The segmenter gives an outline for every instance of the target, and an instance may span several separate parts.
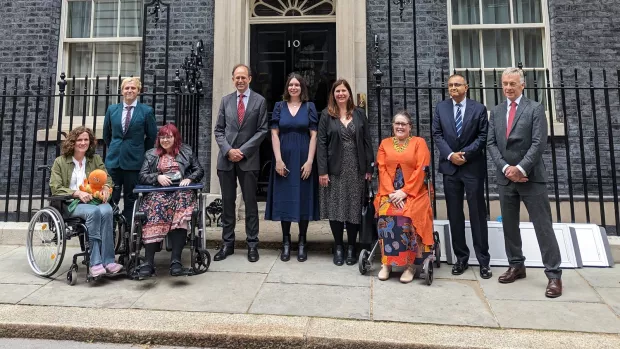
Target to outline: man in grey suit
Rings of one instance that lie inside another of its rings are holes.
[[[502,88],[507,101],[493,108],[490,116],[487,143],[489,153],[496,165],[506,252],[509,262],[509,269],[497,279],[502,283],[511,283],[526,276],[519,225],[520,209],[520,200],[523,200],[534,226],[546,274],[549,280],[545,294],[549,298],[562,296],[561,268],[561,255],[552,225],[551,210],[546,187],[547,175],[542,156],[547,144],[547,124],[544,107],[539,103],[528,99],[522,95],[525,85],[523,71],[517,68],[507,68],[502,75]]]
[[[233,68],[232,79],[237,91],[222,97],[214,133],[215,139],[220,149],[217,161],[217,172],[221,188],[223,208],[222,219],[223,230],[222,235],[222,247],[214,257],[214,261],[219,261],[234,253],[235,231],[235,218],[237,179],[239,180],[246,210],[246,216],[245,220],[248,250],[248,261],[253,262],[258,261],[259,257],[257,246],[259,229],[257,199],[256,200],[257,180],[260,165],[259,152],[260,145],[268,132],[267,121],[267,108],[265,98],[248,88],[252,78],[250,67],[239,63]]]

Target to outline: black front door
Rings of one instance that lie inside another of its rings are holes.
[[[327,100],[332,83],[336,80],[336,23],[318,23],[316,24],[287,24],[265,25],[259,24],[251,26],[250,49],[250,63],[253,73],[251,88],[266,98],[268,111],[270,116],[276,102],[281,101],[285,86],[287,76],[292,72],[298,73],[304,77],[308,85],[310,100],[315,103],[319,114],[327,105]],[[261,168],[258,181],[258,192],[259,200],[265,200],[272,157],[271,139],[270,132],[260,148]]]

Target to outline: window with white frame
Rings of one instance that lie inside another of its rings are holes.
[[[64,0],[63,29],[61,33],[62,57],[59,72],[66,71],[68,84],[66,90],[67,96],[64,113],[70,116],[71,102],[71,91],[75,87],[74,106],[74,123],[80,123],[83,115],[83,106],[86,105],[86,114],[89,119],[94,115],[103,116],[106,110],[105,99],[107,77],[110,76],[110,94],[117,93],[119,77],[140,76],[141,49],[142,45],[142,22],[143,0]],[[97,100],[96,111],[94,94],[97,88],[101,96]],[[97,75],[100,83],[95,87]],[[84,96],[84,88],[90,96]],[[103,120],[101,116],[97,123],[101,124]],[[75,85],[72,81],[75,76]]]
[[[546,0],[448,0],[448,6],[451,47],[451,69],[463,74],[467,73],[470,87],[499,87],[499,90],[485,89],[484,102],[491,107],[502,101],[501,82],[501,72],[508,67],[517,67],[521,62],[526,78],[526,96],[531,99],[536,99],[535,92],[532,88],[546,86],[545,71],[548,67],[548,17]],[[473,88],[470,96],[478,100],[482,100],[481,90]],[[546,105],[547,97],[543,90],[538,90],[538,101]]]

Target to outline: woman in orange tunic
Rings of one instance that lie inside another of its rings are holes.
[[[412,282],[414,276],[414,263],[417,258],[422,259],[424,253],[430,252],[433,242],[433,218],[431,204],[426,185],[424,181],[425,176],[424,167],[430,165],[430,152],[423,138],[410,136],[411,126],[411,117],[405,110],[394,115],[393,124],[394,137],[387,138],[382,141],[378,150],[377,161],[379,173],[379,188],[374,202],[378,217],[378,231],[382,255],[382,268],[379,274],[379,280],[388,280],[393,265],[406,268],[399,280],[404,283]]]

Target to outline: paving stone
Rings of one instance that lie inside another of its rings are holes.
[[[502,300],[490,300],[490,305],[499,322],[501,327],[512,328],[522,328],[546,330],[555,330],[589,332],[620,333],[620,319],[604,304],[580,303],[554,302],[528,301]]]
[[[250,309],[249,313],[262,314],[272,314],[306,316],[364,319],[370,319],[370,287],[337,286],[329,285],[312,285],[269,283],[265,283],[259,292]]]
[[[620,316],[620,293],[618,288],[596,288],[596,290],[606,304],[607,304],[611,307],[618,316]]]
[[[476,280],[476,276],[478,275],[479,271],[476,267],[470,266],[463,274],[459,275],[452,275],[451,271],[453,266],[446,263],[441,263],[441,268],[434,268],[434,278],[439,279],[467,280]]]
[[[192,311],[201,311],[235,313],[246,313],[255,297],[265,278],[265,274],[251,273],[217,273],[208,271],[207,273],[190,277],[171,277],[167,275],[158,276],[158,283],[133,304],[132,308]]]
[[[351,286],[370,287],[370,275],[360,275],[357,264],[350,266],[345,264],[341,266],[337,266],[333,264],[333,259],[331,254],[317,253],[309,253],[307,261],[301,263],[296,260],[296,257],[292,256],[290,261],[284,262],[277,260],[267,278],[267,282],[298,284],[328,285],[341,286]]]
[[[19,246],[15,245],[0,245],[0,256],[1,256],[14,250],[15,249],[19,248]],[[1,231],[0,233],[1,235]]]
[[[153,280],[147,280],[140,282],[130,280],[121,275],[103,278],[86,284],[84,275],[79,275],[78,283],[74,286],[68,285],[62,275],[55,280],[42,287],[21,301],[19,304],[68,306],[102,308],[128,308],[135,302],[149,289],[155,287],[156,282]]]
[[[548,280],[542,268],[527,268],[527,278],[518,280],[510,284],[500,284],[497,279],[507,268],[491,268],[494,276],[490,279],[479,279],[480,285],[488,299],[497,300],[528,300],[562,302],[584,302],[601,303],[600,299],[592,287],[574,270],[563,270],[562,278],[563,288],[563,296],[552,299],[548,298],[544,295]]]
[[[620,267],[616,266],[618,267],[612,268],[588,268],[578,269],[577,272],[583,276],[588,282],[588,283],[594,287],[609,287],[620,288]]]
[[[8,303],[15,304],[27,296],[41,287],[40,285],[33,285],[11,284],[0,284],[0,303]]]
[[[214,262],[213,259],[209,271],[212,272],[226,272],[249,273],[260,273],[267,274],[272,268],[274,264],[279,257],[279,251],[275,250],[271,250],[259,249],[259,255],[260,257],[258,261],[253,263],[249,262],[247,258],[247,249],[236,249],[234,254],[229,256],[223,261]],[[218,251],[216,250],[209,250],[212,259]]]
[[[373,320],[382,320],[404,322],[411,322],[445,324],[476,326],[499,327],[483,298],[481,290],[476,282],[463,280],[435,280],[430,287],[417,278],[410,284],[401,284],[396,276],[386,281],[373,280]]]
[[[15,284],[43,285],[48,283],[51,279],[40,277],[33,272],[28,263],[26,253],[26,247],[22,246],[4,254],[0,255],[0,283]],[[63,261],[63,266],[59,269],[62,270],[65,268],[65,261]],[[64,271],[68,270],[70,264],[67,264]]]

